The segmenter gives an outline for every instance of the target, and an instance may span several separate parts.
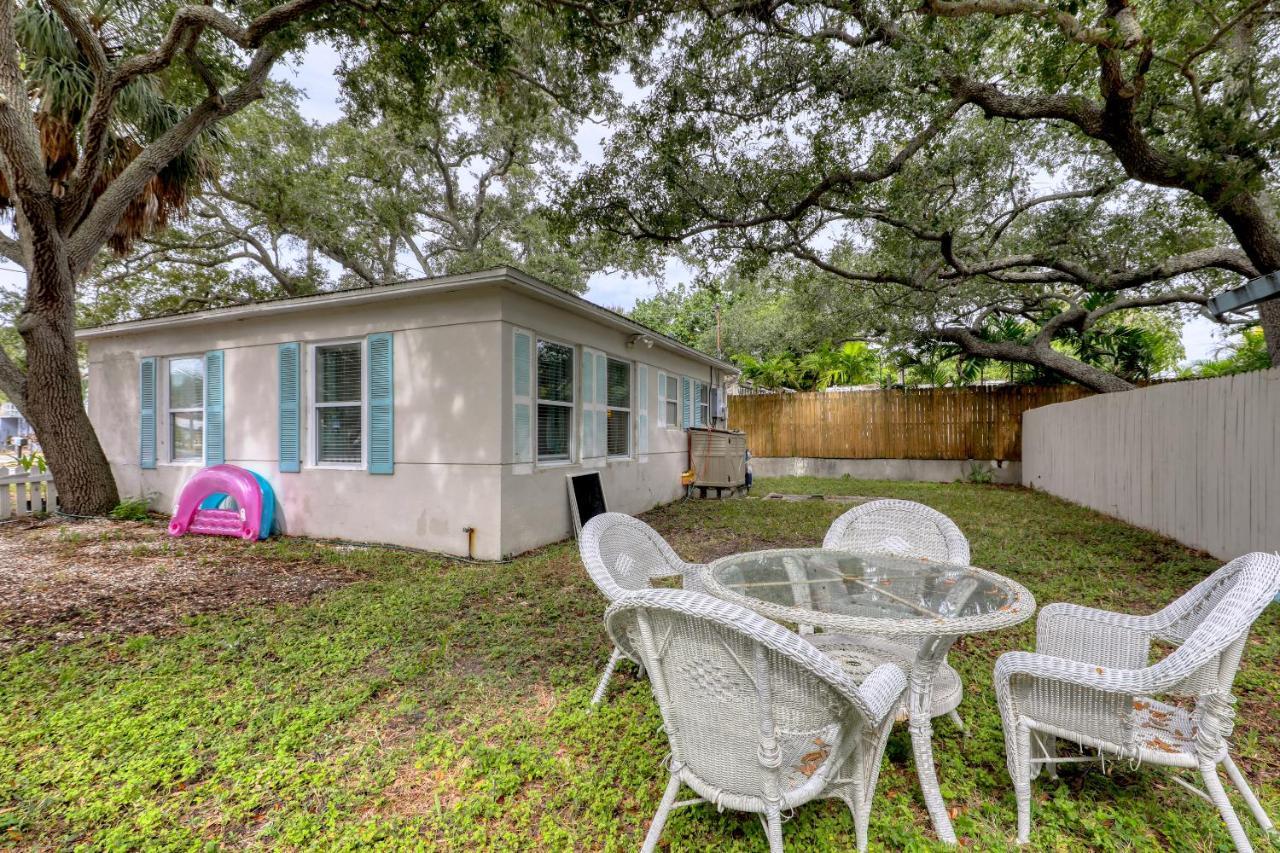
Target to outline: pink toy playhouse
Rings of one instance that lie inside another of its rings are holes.
[[[169,526],[169,534],[176,537],[189,533],[238,537],[248,541],[268,538],[272,530],[275,500],[272,488],[264,478],[254,472],[230,464],[221,464],[199,471],[183,487]],[[235,508],[224,508],[229,499],[234,502]]]

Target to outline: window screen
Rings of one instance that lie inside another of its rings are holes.
[[[679,427],[679,394],[677,377],[670,375],[664,375],[662,392],[664,425],[668,427]]]
[[[606,397],[608,414],[607,435],[607,453],[611,456],[629,456],[631,389],[631,364],[608,358],[607,365],[607,390]]]
[[[359,342],[318,346],[315,351],[315,458],[319,464],[360,464],[363,459],[362,347]]]
[[[541,340],[537,343],[537,454],[540,461],[569,460],[574,396],[573,381],[574,348]]]
[[[200,356],[168,359],[168,391],[170,456],[173,461],[202,461],[204,452],[204,360]]]

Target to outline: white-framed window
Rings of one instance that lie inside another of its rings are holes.
[[[200,356],[179,356],[166,359],[166,388],[168,455],[170,461],[180,463],[204,463],[204,399],[205,365],[204,358]]]
[[[310,459],[314,466],[363,468],[366,452],[366,431],[365,418],[367,395],[364,366],[364,342],[360,340],[347,340],[312,345],[310,396]]]
[[[665,373],[659,373],[659,382],[660,414],[662,427],[678,429],[680,424],[679,380],[677,376]]]
[[[540,339],[537,341],[536,382],[536,457],[538,462],[551,462],[568,461],[571,457],[574,414],[574,372],[575,350],[572,346]]]
[[[632,368],[630,362],[608,358],[605,401],[607,406],[607,455],[611,457],[626,457],[630,455],[631,433]]]
[[[710,426],[710,389],[708,385],[704,383],[699,382],[694,385],[696,397],[695,404],[697,407],[695,423],[699,426]]]

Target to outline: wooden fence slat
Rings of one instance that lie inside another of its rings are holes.
[[[1080,386],[1011,386],[913,389],[738,395],[729,398],[729,425],[746,433],[751,454],[761,457],[877,458],[1019,460],[1021,456],[1021,416],[1026,410],[1092,395]]]

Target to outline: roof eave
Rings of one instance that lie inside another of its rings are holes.
[[[651,337],[665,348],[727,373],[740,373],[736,367],[576,295],[544,283],[515,268],[501,267],[477,272],[265,302],[231,306],[203,311],[112,324],[78,330],[75,338],[82,340],[137,334],[153,331],[293,313],[322,308],[409,297],[438,290],[455,290],[475,287],[516,285],[568,310],[622,330]]]

